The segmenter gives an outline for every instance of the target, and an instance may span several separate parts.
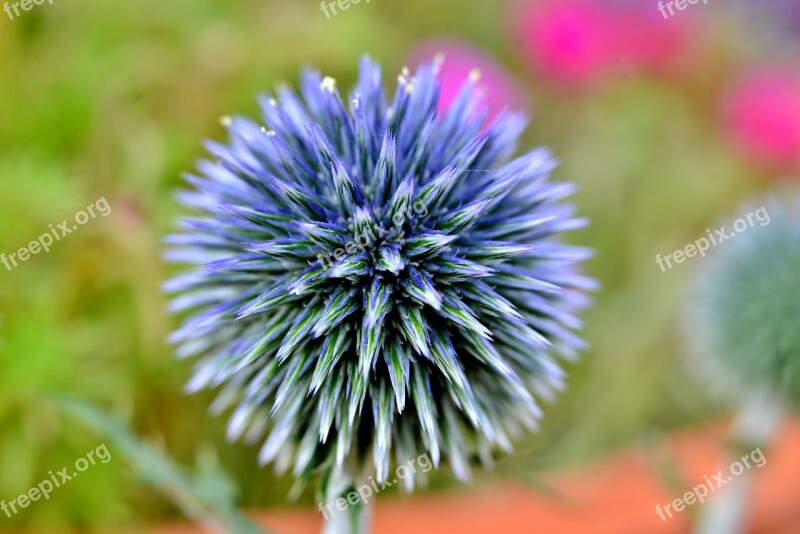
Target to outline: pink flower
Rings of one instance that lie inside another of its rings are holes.
[[[683,17],[666,21],[648,2],[617,7],[609,27],[614,46],[614,53],[621,62],[638,69],[654,73],[669,73],[684,65],[689,60],[687,51],[692,50],[695,57],[703,56],[703,49],[697,41],[694,26],[697,20],[688,13]]]
[[[560,82],[571,83],[582,83],[591,81],[607,71],[613,59],[615,46],[611,38],[613,22],[607,11],[588,0],[561,0],[553,2],[520,4],[518,11],[513,14],[513,22],[524,52],[533,63],[546,74]]]
[[[442,84],[439,100],[439,108],[444,111],[450,107],[464,83],[472,76],[478,78],[477,85],[482,97],[483,103],[489,110],[488,123],[499,113],[506,109],[519,110],[525,107],[517,83],[510,74],[483,53],[467,44],[456,40],[441,39],[425,42],[412,54],[411,63],[416,64],[432,59],[438,55],[442,58],[439,74]]]
[[[516,9],[512,10],[512,27],[520,42],[525,56],[539,71],[560,83],[578,85],[599,81],[615,73],[626,74],[630,71],[651,70],[655,71],[670,70],[682,55],[691,36],[688,31],[689,26],[679,21],[665,22],[655,9],[648,11],[649,4],[639,3],[617,4],[602,0],[547,0],[536,2],[520,0]]]
[[[723,119],[731,137],[736,145],[745,151],[748,156],[765,165],[781,167],[800,165],[800,75],[776,69],[761,69],[747,74],[735,83],[729,90],[723,101]]]

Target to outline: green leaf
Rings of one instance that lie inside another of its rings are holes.
[[[180,466],[165,453],[143,442],[121,421],[102,409],[84,401],[66,396],[58,395],[54,397],[56,407],[104,435],[111,441],[113,453],[125,457],[132,466],[134,475],[163,493],[188,517],[200,524],[208,524],[221,531],[245,534],[268,534],[268,531],[255,524],[236,508],[235,501],[235,486],[227,474],[218,467],[212,456],[205,454],[200,457],[200,469],[198,473],[194,473]]]

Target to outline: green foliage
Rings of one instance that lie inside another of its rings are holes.
[[[165,494],[189,517],[201,524],[239,534],[268,534],[264,530],[254,524],[239,512],[235,504],[236,496],[235,484],[225,472],[220,469],[213,451],[207,448],[199,457],[198,473],[193,473],[178,465],[165,453],[139,440],[123,422],[99,408],[78,399],[55,397],[60,408],[102,434],[111,442],[115,454],[119,453],[131,465],[134,475]]]

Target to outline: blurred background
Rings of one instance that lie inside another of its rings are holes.
[[[194,465],[199,450],[211,449],[238,488],[240,504],[247,509],[314,508],[310,493],[292,504],[285,497],[292,482],[256,465],[257,447],[225,443],[224,418],[207,415],[211,394],[183,395],[192,363],[176,360],[165,340],[174,325],[160,287],[171,271],[162,259],[162,239],[182,212],[173,195],[203,153],[203,139],[224,139],[220,118],[231,113],[258,116],[257,94],[297,80],[301,67],[314,66],[346,89],[355,79],[358,60],[365,52],[382,64],[388,85],[403,66],[444,51],[449,82],[462,81],[472,67],[481,68],[487,103],[497,109],[509,104],[526,110],[532,120],[520,148],[549,145],[561,162],[555,179],[576,182],[581,189],[574,200],[591,224],[568,239],[597,249],[586,269],[603,284],[585,318],[584,337],[592,347],[568,365],[568,388],[547,410],[540,434],[528,438],[492,472],[479,475],[477,486],[520,477],[534,486],[548,472],[576,472],[631,447],[655,451],[666,435],[725,419],[731,408],[709,396],[707,386],[694,376],[679,329],[686,284],[703,258],[694,258],[663,273],[654,260],[699,238],[774,184],[790,183],[800,167],[800,3],[791,0],[700,2],[665,17],[654,0],[573,0],[518,2],[475,0],[371,0],[327,16],[316,1],[143,0],[114,2],[53,0],[14,15],[0,12],[0,252],[11,253],[103,196],[111,207],[110,216],[95,218],[14,269],[0,268],[0,498],[9,500],[102,443],[105,437],[62,413],[51,394],[67,393],[105,408],[183,465]],[[0,515],[0,532],[111,531],[125,527],[143,530],[181,516],[172,504],[133,477],[123,457],[86,471],[51,497],[10,518]],[[443,472],[426,495],[465,491]]]

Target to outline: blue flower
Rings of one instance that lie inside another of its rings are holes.
[[[198,357],[196,373],[187,390],[221,387],[214,412],[236,406],[228,425],[228,438],[263,442],[259,459],[292,471],[302,481],[355,459],[362,464],[373,463],[379,480],[388,477],[391,453],[399,465],[427,451],[436,466],[444,456],[458,477],[468,479],[473,455],[488,461],[496,448],[507,450],[524,429],[535,429],[541,413],[535,397],[549,398],[564,385],[558,356],[571,356],[583,344],[573,331],[581,325],[573,313],[585,305],[593,283],[578,267],[590,252],[561,243],[559,235],[584,224],[562,200],[573,193],[574,186],[548,179],[556,164],[545,148],[509,160],[526,121],[509,111],[486,123],[488,110],[479,107],[474,80],[468,80],[447,112],[438,112],[438,62],[420,67],[413,75],[404,69],[391,103],[384,96],[380,69],[365,58],[355,90],[343,101],[334,80],[306,71],[299,95],[285,88],[261,100],[264,126],[246,118],[225,119],[231,138],[227,145],[207,144],[216,161],[201,161],[198,174],[185,178],[194,188],[180,193],[181,202],[202,214],[182,221],[181,232],[168,237],[169,259],[192,266],[167,284],[172,310],[185,320],[172,337],[180,357]]]

